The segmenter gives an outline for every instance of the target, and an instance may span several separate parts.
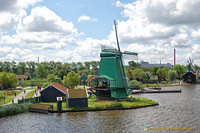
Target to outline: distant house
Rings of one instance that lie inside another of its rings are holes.
[[[28,75],[16,75],[19,81],[29,80],[27,79],[29,78]]]
[[[87,90],[85,89],[67,89],[66,100],[66,106],[69,107],[88,107],[88,101]]]
[[[60,83],[61,82],[57,82],[55,83],[54,83],[48,86],[42,90],[40,91],[41,97],[41,101],[44,102],[55,102],[58,100],[55,98],[59,97],[63,97],[65,100],[67,89],[69,89],[69,87],[67,87],[67,86]]]

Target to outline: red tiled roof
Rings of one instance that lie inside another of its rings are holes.
[[[97,78],[98,78],[98,75],[93,75],[89,77],[87,81],[90,82],[91,82],[92,79]]]
[[[54,83],[52,85],[66,94],[68,88],[64,86],[58,82]]]

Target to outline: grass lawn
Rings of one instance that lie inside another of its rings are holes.
[[[160,83],[162,84],[143,84],[144,87],[164,87],[177,86],[187,86],[192,84],[187,83],[177,84],[173,84],[169,83],[165,84]]]
[[[12,90],[8,90],[6,91],[5,92],[5,104],[6,104],[10,102],[14,99],[14,95],[16,91],[16,96],[17,95],[22,92],[22,90],[18,91],[20,90],[17,91]],[[4,91],[0,91],[0,105],[3,105],[4,103]]]
[[[25,96],[25,99],[32,98],[34,95],[35,91],[34,90],[30,92]]]
[[[28,88],[24,90],[30,90],[37,89],[37,87],[32,87],[34,88]]]
[[[86,108],[67,108],[66,106],[66,102],[63,102],[62,105],[62,109],[65,110],[76,110],[87,109],[91,110],[100,109],[122,108],[130,108],[146,106],[151,105],[158,105],[158,103],[147,98],[139,97],[135,97],[134,96],[133,101],[100,101],[96,100],[94,96],[93,97],[88,99],[88,107]],[[53,105],[55,111],[56,109],[57,111],[57,103],[55,102],[56,103],[41,102],[41,104],[48,104]]]
[[[40,104],[46,104],[53,105],[53,110],[57,110],[57,102],[40,102]],[[62,102],[62,109],[64,110],[68,109],[66,107],[66,102]]]

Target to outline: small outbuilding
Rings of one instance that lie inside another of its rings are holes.
[[[87,90],[85,89],[67,89],[66,100],[66,106],[69,107],[88,107],[88,99]]]
[[[187,83],[196,83],[196,75],[192,72],[186,72],[183,76],[183,81]]]
[[[41,101],[44,102],[55,102],[58,100],[55,98],[59,97],[63,97],[64,100],[66,96],[67,89],[69,89],[69,87],[67,87],[67,86],[60,83],[61,82],[57,82],[55,83],[54,83],[48,86],[42,90],[40,91],[41,97]]]

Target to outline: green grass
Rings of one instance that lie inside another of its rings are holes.
[[[28,88],[24,90],[32,90],[35,89],[33,90],[37,89],[37,87],[33,87],[33,88]]]
[[[40,102],[40,104],[46,104],[53,105],[53,109],[56,110],[57,110],[57,102]],[[66,102],[62,102],[62,108],[63,110],[67,109],[66,106]]]
[[[24,112],[27,112],[28,111],[31,104],[30,103],[27,103],[23,104],[11,104],[3,106],[0,106],[0,117],[13,115],[16,114]]]
[[[147,98],[139,97],[134,97],[132,102],[131,100],[128,101],[100,101],[96,100],[94,96],[92,96],[92,97],[88,99],[88,107],[84,108],[67,108],[66,106],[66,102],[63,102],[62,105],[62,109],[65,110],[76,110],[87,109],[91,110],[100,109],[104,109],[121,108],[130,108],[146,106],[151,105],[157,105],[158,103]],[[55,111],[56,109],[57,111],[57,103],[41,102],[41,104],[48,104],[53,105]],[[130,97],[129,99],[131,99]]]
[[[22,90],[18,91],[11,90],[7,90],[6,92],[5,90],[5,104],[10,103],[14,98],[14,94],[16,91],[16,95],[17,95],[22,92]],[[4,91],[0,91],[0,105],[3,105],[4,103]]]
[[[25,99],[32,98],[34,95],[35,91],[34,90],[30,92],[25,96]]]
[[[18,90],[20,91],[16,91],[16,95],[20,94],[20,93],[24,91],[22,90]]]

